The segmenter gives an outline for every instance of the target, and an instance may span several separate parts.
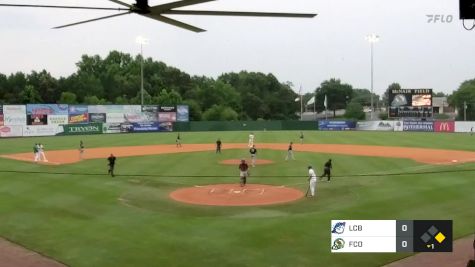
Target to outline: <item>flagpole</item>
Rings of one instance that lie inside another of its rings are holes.
[[[327,95],[325,94],[324,104],[325,108],[325,119],[328,120],[327,111]]]
[[[300,86],[299,94],[300,98],[301,109],[300,118],[301,122],[303,119],[303,100],[301,90],[302,92],[302,86]]]
[[[314,103],[313,104],[314,108],[314,112],[315,120],[317,120],[316,105],[316,93],[314,93]]]

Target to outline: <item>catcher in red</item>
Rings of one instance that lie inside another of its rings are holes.
[[[240,172],[240,186],[242,187],[246,185],[246,180],[249,175],[248,168],[249,170],[249,167],[245,160],[246,159],[242,159],[240,164],[238,168],[239,168]]]

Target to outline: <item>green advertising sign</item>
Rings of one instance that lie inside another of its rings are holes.
[[[65,135],[71,135],[92,134],[102,134],[103,130],[102,123],[90,123],[88,124],[73,124],[63,125],[64,132],[62,133]]]

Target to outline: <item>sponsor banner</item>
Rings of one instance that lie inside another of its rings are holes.
[[[20,126],[16,125],[14,126],[0,126],[0,137],[21,137],[23,134],[23,126]]]
[[[394,121],[362,121],[357,123],[356,129],[366,131],[364,130],[384,131],[394,131]]]
[[[454,132],[455,130],[455,122],[453,121],[435,121],[434,124],[434,131],[437,132]]]
[[[61,125],[68,124],[69,120],[69,116],[67,115],[48,115],[47,117],[48,121],[47,124],[50,125]]]
[[[394,131],[399,131],[399,132],[403,131],[403,121],[397,120],[399,121],[395,121],[394,124]]]
[[[173,131],[173,123],[171,122],[160,122],[159,125],[159,131],[165,131],[169,132]]]
[[[176,112],[176,107],[174,106],[160,106],[159,108],[159,112]]]
[[[150,112],[157,113],[159,109],[158,105],[143,105],[141,111],[144,112]]]
[[[124,106],[122,105],[108,105],[106,106],[107,108],[107,112],[105,113],[122,113],[123,115],[124,111]]]
[[[121,131],[121,124],[119,123],[106,123],[104,124],[103,125],[103,133],[109,134],[116,133],[120,133]]]
[[[132,127],[132,132],[156,132],[160,130],[160,124],[157,122],[154,122],[150,123],[131,123]]]
[[[69,112],[68,105],[66,104],[27,104],[26,108],[27,114],[38,115],[36,114],[45,115],[68,115],[68,110]]]
[[[475,133],[475,121],[456,121],[455,124],[455,132],[470,132]]]
[[[0,126],[3,126],[4,124],[4,115],[2,114],[0,114]]]
[[[133,125],[130,123],[121,123],[120,126],[120,132],[123,133],[128,133],[133,132]]]
[[[38,136],[53,136],[62,133],[63,129],[63,127],[56,125],[36,125],[32,126],[23,126],[23,136],[27,137]]]
[[[26,106],[24,105],[3,105],[3,114],[8,115],[18,114],[22,115],[26,115]]]
[[[356,127],[356,122],[354,121],[319,121],[319,129],[322,130],[340,130],[338,131],[347,130],[354,130]]]
[[[139,114],[124,114],[125,121],[131,123],[137,123],[142,122],[146,123],[153,122],[157,122],[158,120],[157,113],[147,112]]]
[[[180,122],[188,122],[189,120],[189,106],[187,105],[178,105],[177,108],[176,116],[176,120]]]
[[[91,113],[107,113],[108,110],[106,105],[89,105],[88,108],[88,112]]]
[[[0,115],[4,114],[3,113],[3,105],[0,104]]]
[[[174,112],[162,112],[158,113],[158,121],[161,122],[175,122],[176,120],[176,113]]]
[[[27,117],[27,125],[47,125],[48,121],[47,116],[48,118],[48,115],[42,114],[28,114]]]
[[[89,118],[89,122],[101,123],[105,123],[107,121],[106,118],[106,114],[104,113],[90,113],[88,114]]]
[[[107,113],[106,116],[106,122],[111,123],[123,123],[125,122],[125,118],[123,113]]]
[[[23,126],[27,124],[27,118],[26,113],[21,114],[13,113],[5,113],[4,116],[4,125],[7,126]]]
[[[87,114],[88,112],[88,106],[86,105],[69,105],[69,115],[74,115]]]
[[[123,113],[128,114],[140,114],[141,112],[141,106],[139,105],[124,105],[123,108]]]
[[[433,132],[434,130],[434,122],[430,121],[410,121],[407,120],[403,121],[403,131],[407,131],[426,132]]]
[[[66,135],[72,135],[91,134],[99,134],[103,133],[103,128],[101,123],[90,123],[88,124],[73,124],[63,125],[63,134]]]
[[[88,115],[89,114],[85,113],[84,114],[70,115],[69,116],[68,124],[79,124],[88,123],[89,119],[88,120]]]

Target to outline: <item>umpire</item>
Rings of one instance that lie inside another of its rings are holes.
[[[324,172],[322,176],[322,178],[326,176],[327,176],[327,181],[329,182],[331,178],[332,161],[330,158],[324,165]]]

